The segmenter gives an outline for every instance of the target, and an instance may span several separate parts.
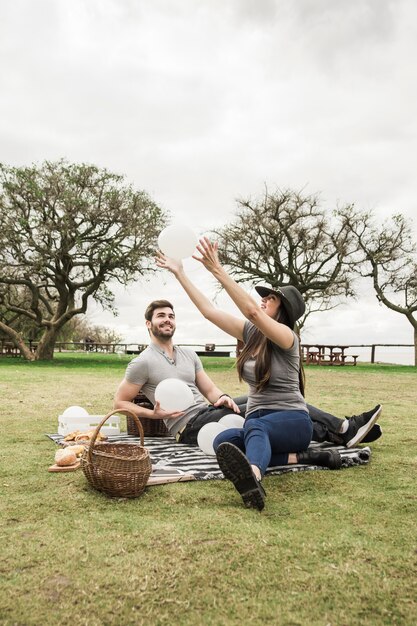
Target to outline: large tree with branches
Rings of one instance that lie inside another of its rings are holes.
[[[114,309],[114,297],[109,285],[111,280],[124,284],[152,271],[151,259],[156,246],[156,237],[166,223],[166,215],[144,191],[136,191],[120,176],[94,166],[59,162],[46,162],[39,166],[17,168],[0,165],[0,329],[28,360],[52,359],[55,341],[61,329],[73,316],[86,312],[89,299],[93,298],[105,308]],[[40,336],[36,352],[31,353],[22,331],[27,326],[38,328]]]
[[[359,273],[363,276],[371,278],[377,299],[388,308],[400,314],[404,315],[413,328],[414,362],[417,367],[417,249],[413,234],[411,222],[402,215],[397,214],[386,220],[382,225],[378,225],[372,212],[361,213],[351,208],[340,210],[340,218],[345,222],[358,243],[359,252],[357,268]]]
[[[260,200],[238,200],[239,209],[233,221],[215,232],[219,240],[220,258],[229,268],[237,282],[265,283],[273,287],[291,284],[298,288],[306,302],[306,313],[300,325],[304,323],[307,316],[313,312],[327,310],[337,305],[342,297],[354,295],[352,264],[357,247],[355,238],[342,217],[331,214],[321,207],[317,195],[307,195],[288,189],[265,194]]]

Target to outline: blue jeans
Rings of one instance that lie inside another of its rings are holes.
[[[311,440],[313,429],[312,423],[308,413],[304,411],[289,410],[277,411],[264,409],[256,411],[248,416],[242,429],[234,428],[223,431],[214,439],[213,445],[215,452],[221,443],[228,442],[233,444],[243,451],[251,464],[257,466],[263,476],[268,466],[284,465],[288,464],[288,454],[300,452],[306,450]]]

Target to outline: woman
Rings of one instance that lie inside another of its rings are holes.
[[[277,290],[266,287],[255,287],[262,299],[260,306],[227,273],[218,260],[218,245],[203,237],[197,247],[201,257],[192,257],[204,265],[220,283],[245,317],[246,321],[215,308],[209,299],[197,289],[185,274],[181,263],[158,253],[157,265],[172,272],[193,302],[205,317],[224,331],[245,343],[237,362],[238,376],[250,385],[244,429],[228,429],[216,437],[213,444],[220,467],[226,478],[232,481],[247,507],[254,507],[261,511],[264,507],[265,491],[260,483],[268,465],[283,465],[297,463],[313,463],[335,468],[341,465],[340,455],[336,450],[326,451],[306,451],[311,440],[312,425],[303,396],[304,388],[302,370],[300,366],[299,338],[293,331],[294,323],[304,314],[305,306],[302,296],[295,287],[287,286]]]

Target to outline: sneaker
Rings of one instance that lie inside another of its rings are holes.
[[[382,410],[382,406],[378,404],[371,411],[365,412],[357,416],[353,416],[349,418],[349,423],[347,432],[343,434],[343,443],[348,449],[360,443],[369,432],[379,416],[381,415]]]
[[[374,441],[381,437],[382,433],[382,429],[380,425],[376,423],[375,423],[367,434],[363,438],[361,442],[362,443],[369,443]]]
[[[264,507],[266,494],[261,484],[257,479],[246,456],[239,448],[228,442],[224,442],[218,446],[216,453],[218,463],[225,477],[233,483],[236,489],[240,494],[246,507],[249,508],[257,508],[260,512]]]
[[[316,465],[326,467],[330,469],[340,469],[342,463],[341,456],[338,450],[335,449],[325,450],[309,448],[306,451],[297,453],[298,463],[308,465]]]

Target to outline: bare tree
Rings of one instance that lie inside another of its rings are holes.
[[[221,260],[227,265],[238,282],[264,283],[274,287],[290,284],[298,288],[305,298],[307,310],[300,327],[310,313],[331,309],[337,305],[341,297],[354,295],[351,257],[356,250],[354,239],[343,218],[334,218],[320,206],[318,196],[307,196],[292,190],[279,190],[271,194],[266,191],[261,200],[238,200],[239,208],[235,220],[215,232],[219,240]]]
[[[358,243],[359,252],[357,268],[362,276],[370,277],[378,300],[387,307],[405,316],[413,328],[414,342],[414,362],[417,367],[417,254],[410,221],[400,214],[396,214],[384,222],[381,226],[377,226],[373,212],[363,213],[351,210],[340,210],[340,218],[345,220],[351,232],[355,237]]]
[[[19,349],[26,359],[52,359],[55,341],[60,330],[75,315],[86,312],[89,298],[93,297],[106,308],[114,310],[114,297],[108,284],[112,279],[124,284],[153,270],[150,261],[156,246],[156,237],[165,224],[166,216],[145,192],[133,190],[122,177],[91,165],[46,162],[39,167],[12,168],[0,164],[0,299],[1,309],[0,328]],[[36,354],[31,352],[16,324],[18,318],[28,320],[41,331]]]

